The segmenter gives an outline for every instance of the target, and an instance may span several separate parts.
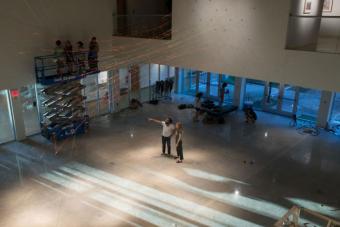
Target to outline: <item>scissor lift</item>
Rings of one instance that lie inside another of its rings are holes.
[[[67,59],[63,56],[48,55],[46,56],[39,56],[34,58],[36,78],[38,84],[42,85],[39,96],[40,114],[42,135],[52,141],[57,141],[76,135],[85,133],[89,126],[89,118],[86,114],[85,107],[85,101],[84,90],[85,86],[81,84],[80,80],[91,74],[95,74],[100,72],[98,67],[93,67],[93,61],[91,65],[92,69],[88,67],[89,63],[85,61],[79,62],[74,61],[70,62],[60,62],[60,59]],[[86,57],[87,52],[73,53],[73,59],[78,59]]]

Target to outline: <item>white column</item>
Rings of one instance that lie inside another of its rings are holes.
[[[19,141],[24,140],[26,137],[24,121],[23,116],[22,104],[21,100],[20,95],[14,97],[12,96],[12,92],[10,92],[10,98],[11,108],[13,120],[14,125],[15,139]]]
[[[109,71],[108,72],[108,84],[109,100],[109,112],[112,113],[114,112],[114,93],[113,76],[113,71],[111,70]]]
[[[247,79],[243,78],[236,77],[235,80],[234,88],[233,105],[238,106],[240,110],[243,108],[243,104],[245,89],[245,84],[246,80]]]
[[[179,69],[177,66],[175,69],[175,76],[174,87],[174,91],[177,95],[178,94],[180,90],[179,85]]]
[[[319,111],[317,119],[317,126],[324,128],[326,127],[331,113],[332,103],[334,95],[332,92],[326,91],[322,91],[320,104]]]
[[[210,85],[211,81],[210,83],[211,79],[211,74],[209,71],[207,74],[207,78],[206,91],[206,95],[204,96],[209,97],[210,95]]]

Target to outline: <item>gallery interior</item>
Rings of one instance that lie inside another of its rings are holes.
[[[110,226],[340,226],[340,0],[118,0],[26,1],[12,0],[1,4],[0,37],[3,53],[0,58],[0,227]]]

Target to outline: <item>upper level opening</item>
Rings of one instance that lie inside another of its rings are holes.
[[[119,36],[132,37],[154,39],[160,39],[167,40],[171,39],[172,17],[172,0],[115,0],[114,6],[113,21],[113,27],[114,25],[113,34],[115,36]]]
[[[286,48],[289,49],[294,50],[313,51],[331,53],[340,53],[340,0],[291,0],[291,5],[288,29]]]

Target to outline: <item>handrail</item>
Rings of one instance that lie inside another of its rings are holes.
[[[42,60],[43,59],[55,58],[60,57],[54,54],[50,54],[48,55],[44,55],[33,57],[36,59]],[[80,54],[87,54],[90,52],[88,51],[73,51],[72,54],[76,56]],[[66,57],[66,54],[61,55],[64,57]]]
[[[69,57],[65,52],[61,55],[57,55],[53,54],[41,56],[34,57],[34,63],[35,71],[37,82],[45,85],[49,84],[58,83],[62,82],[66,80],[72,80],[85,77],[87,75],[99,72],[98,65],[98,61],[97,57],[93,58],[94,57],[87,55],[90,53],[87,49],[83,51],[76,51],[72,52],[72,58],[67,58]]]
[[[293,206],[285,215],[274,224],[274,227],[282,227],[288,225],[286,224],[290,224],[290,226],[298,227],[299,225],[299,219],[302,211],[303,211],[323,221],[327,222],[327,227],[338,226],[340,226],[340,222],[336,220],[320,214],[316,212],[303,207]]]
[[[124,16],[128,17],[133,16],[145,16],[150,17],[148,16],[153,17],[167,16],[171,17],[173,15],[171,14],[112,14],[112,16]]]
[[[320,19],[325,18],[336,18],[334,19],[340,18],[340,16],[315,16],[301,15],[295,15],[291,14],[290,17],[305,18],[319,18],[317,19],[322,18]]]

